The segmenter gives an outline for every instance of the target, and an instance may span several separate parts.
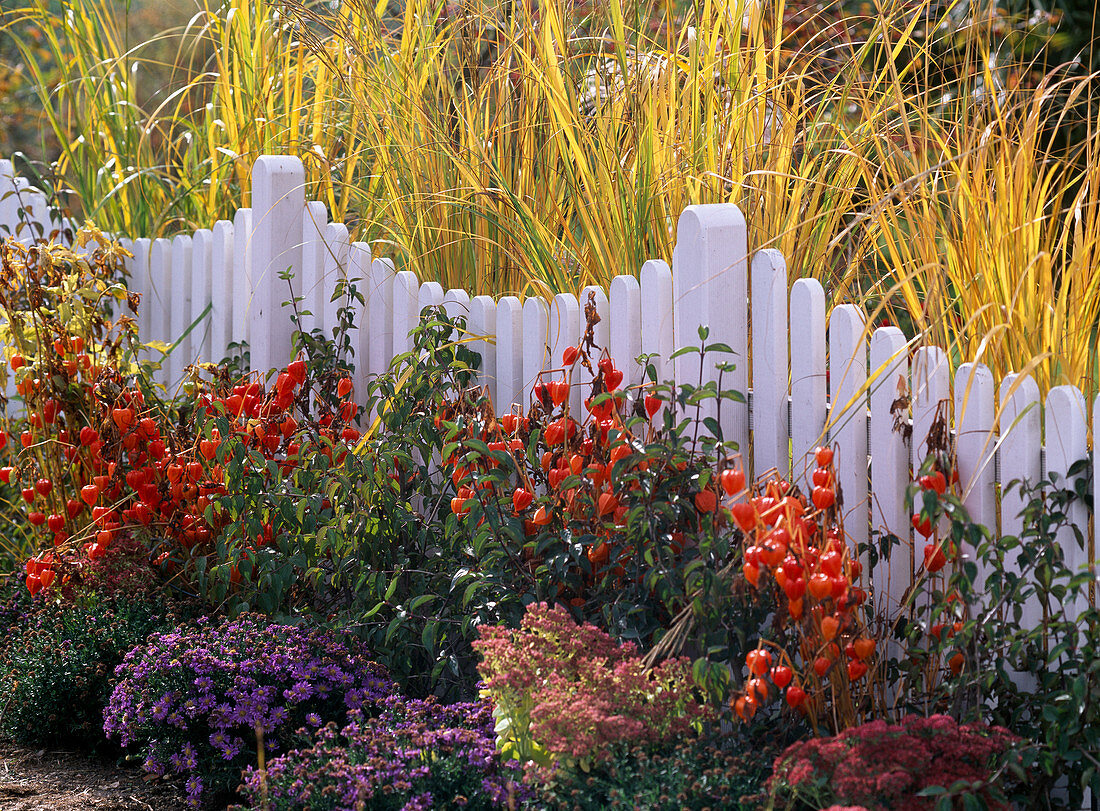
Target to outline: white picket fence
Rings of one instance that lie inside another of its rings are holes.
[[[806,476],[810,451],[825,438],[835,445],[848,531],[858,543],[879,529],[910,539],[910,517],[904,497],[910,475],[926,454],[922,443],[941,400],[951,401],[966,505],[976,520],[1009,534],[1018,531],[1021,502],[1015,493],[999,496],[998,483],[1062,473],[1088,453],[1090,410],[1082,393],[1071,385],[1053,388],[1042,402],[1034,380],[1013,374],[998,383],[983,364],[962,363],[952,377],[946,352],[933,346],[911,351],[901,331],[893,327],[868,328],[863,311],[852,305],[835,305],[827,318],[823,287],[814,279],[799,279],[789,288],[784,256],[772,249],[750,253],[744,216],[734,205],[705,205],[686,208],[679,220],[672,268],[658,260],[612,280],[609,290],[592,287],[602,319],[595,334],[624,372],[624,387],[642,382],[642,369],[633,359],[652,352],[660,378],[698,382],[698,355],[669,360],[675,346],[698,344],[698,327],[709,326],[709,341],[730,345],[736,370],[723,376],[723,387],[749,393],[748,403],[722,406],[722,431],[743,449],[750,470]],[[324,204],[305,201],[303,166],[295,157],[263,156],[255,162],[252,179],[253,207],[207,229],[169,239],[125,240],[132,253],[131,286],[142,295],[139,323],[143,338],[171,343],[211,308],[168,361],[162,381],[171,389],[194,359],[221,360],[231,342],[248,341],[253,369],[265,370],[286,364],[291,354],[290,294],[302,297],[308,328],[334,329],[339,303],[330,300],[337,279],[353,279],[365,298],[352,338],[359,385],[411,346],[408,336],[423,306],[443,304],[451,314],[463,313],[483,359],[482,377],[501,413],[527,403],[538,373],[559,365],[563,349],[581,336],[586,295],[558,294],[553,299],[476,296],[418,280],[412,271],[397,271],[389,259],[372,257],[368,244],[350,241],[346,225],[327,222]],[[0,160],[0,231],[12,227],[28,203],[42,222],[44,200],[11,174],[11,164]],[[897,554],[867,573],[881,600],[897,601],[910,584],[919,561]],[[911,391],[912,448],[892,428],[899,380]],[[1067,539],[1066,553],[1078,565],[1092,559],[1092,540],[1086,553]],[[1079,506],[1075,521],[1088,530],[1088,514]],[[580,386],[572,388],[574,411],[582,407]],[[1100,399],[1091,407],[1093,423],[1100,417]],[[703,379],[717,379],[709,363]],[[290,267],[291,283],[279,278]]]

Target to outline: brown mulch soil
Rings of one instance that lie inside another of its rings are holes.
[[[152,811],[182,811],[186,806],[179,786],[157,780],[147,780],[141,769],[119,767],[113,759],[80,752],[26,749],[0,740],[0,811]]]

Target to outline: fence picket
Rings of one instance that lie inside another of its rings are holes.
[[[185,365],[188,361],[189,339],[183,337],[191,321],[191,274],[192,236],[181,234],[173,238],[171,244],[171,310],[168,341],[174,347],[169,357],[167,384],[171,394],[182,378]]]
[[[353,298],[349,303],[354,312],[353,322],[348,334],[349,345],[353,353],[352,357],[354,368],[353,380],[356,392],[360,393],[360,398],[365,395],[369,368],[367,343],[369,331],[369,316],[366,292],[372,260],[372,253],[368,243],[360,241],[351,242],[348,252],[347,274],[349,282],[355,287],[359,297]]]
[[[829,380],[831,411],[829,417],[830,440],[836,447],[837,478],[842,495],[845,529],[855,547],[868,541],[869,519],[868,507],[867,426],[866,384],[867,376],[866,342],[864,336],[865,315],[854,305],[840,305],[833,308],[829,325]]]
[[[548,336],[549,322],[549,309],[545,300],[538,297],[528,297],[523,305],[522,383],[516,403],[526,412],[526,407],[530,400],[532,390],[541,372],[547,367],[549,356]]]
[[[870,347],[870,367],[876,378],[871,386],[870,399],[871,515],[871,530],[894,535],[901,543],[890,548],[874,567],[864,568],[876,599],[890,615],[897,611],[912,580],[913,569],[911,531],[904,495],[910,478],[908,449],[902,434],[894,430],[894,417],[889,409],[899,394],[899,385],[903,392],[908,390],[908,359],[904,334],[897,327],[881,327],[873,332]]]
[[[305,333],[311,333],[316,329],[323,329],[323,312],[326,304],[325,291],[325,256],[327,252],[326,231],[328,225],[326,204],[316,201],[310,201],[305,204],[302,214],[303,228],[300,293],[301,330]]]
[[[154,305],[150,310],[150,339],[164,343],[169,343],[172,284],[172,269],[171,262],[172,242],[165,238],[156,238],[150,246],[150,285],[153,293]],[[155,352],[152,359],[161,363],[161,367],[154,378],[165,386],[168,382],[169,367],[168,358],[159,352]]]
[[[240,345],[249,343],[251,339],[251,311],[253,294],[252,271],[252,253],[253,233],[252,210],[248,208],[241,208],[236,212],[233,222],[234,241],[233,245],[232,316],[232,342]]]
[[[549,355],[544,369],[560,369],[563,365],[562,357],[566,348],[576,344],[581,330],[581,310],[577,297],[572,294],[556,294],[551,302],[549,313]],[[570,413],[576,418],[581,414],[582,402],[581,392],[583,385],[570,387],[569,402]],[[555,373],[554,378],[558,378],[561,373]]]
[[[1056,474],[1058,488],[1074,489],[1075,480],[1067,477],[1070,467],[1088,454],[1088,411],[1085,397],[1075,386],[1061,385],[1051,388],[1047,396],[1045,406],[1045,420],[1046,478]],[[1070,569],[1078,570],[1090,563],[1087,544],[1088,508],[1079,498],[1065,508],[1071,525],[1060,527],[1056,539]],[[1065,606],[1070,617],[1076,617],[1088,607],[1087,592],[1083,599],[1079,598],[1071,605]],[[1079,544],[1074,531],[1075,527],[1083,530],[1085,545]]]
[[[583,288],[578,299],[579,310],[578,331],[573,337],[570,343],[576,345],[588,327],[585,311],[591,293],[594,298],[594,303],[599,321],[593,326],[593,338],[600,351],[610,348],[610,337],[613,321],[608,293],[599,285],[591,285]],[[577,408],[581,408],[590,391],[594,376],[578,362],[573,369],[573,378]],[[621,358],[612,354],[616,367],[625,373],[620,389],[629,391],[630,379],[626,372],[628,368],[634,365],[633,359],[638,353],[633,356]],[[560,355],[551,361],[556,365],[562,365],[562,359]],[[585,411],[573,412],[578,420]],[[638,330],[636,322],[634,330]]]
[[[697,360],[688,355],[679,357],[675,367],[677,382],[701,385],[720,378],[722,388],[748,394],[748,255],[746,222],[737,206],[713,205],[689,205],[678,218],[677,241],[673,254],[674,322],[675,342],[678,348],[699,344],[698,327],[709,327],[708,344],[723,343],[733,349],[733,354],[708,355],[701,381],[697,379]],[[723,440],[735,444],[744,452],[749,446],[747,403],[724,402],[721,407]],[[710,400],[702,410],[703,418],[716,416],[717,402]],[[735,363],[734,372],[721,374],[714,368],[714,363]]]
[[[392,358],[410,352],[413,346],[411,332],[419,322],[420,302],[420,285],[414,272],[407,270],[395,273],[393,284],[393,347]],[[439,289],[439,299],[442,300],[442,291],[437,283],[430,283]]]
[[[798,329],[790,329],[792,469],[793,475],[802,476],[813,465],[812,451],[824,438],[827,409],[826,338],[825,297],[823,287],[816,279],[798,279],[791,287],[789,316],[790,324],[798,324]]]
[[[607,331],[607,346],[609,353],[623,373],[623,387],[628,388],[643,383],[643,370],[635,360],[642,354],[641,299],[641,287],[635,276],[619,275],[612,279],[610,285],[609,327]]]
[[[523,330],[524,326],[523,305],[516,296],[506,296],[497,301],[496,314],[496,358],[497,392],[496,409],[500,415],[512,411],[513,405],[519,405],[521,411],[525,413],[522,396],[524,386],[523,369]]]
[[[208,305],[212,307],[212,247],[212,231],[208,229],[198,229],[192,237],[192,258],[190,272],[191,289],[190,294],[191,305],[189,323],[197,323],[191,333],[187,344],[188,352],[182,359],[184,364],[211,359],[211,313],[204,313]]]
[[[264,371],[285,366],[291,356],[291,335],[293,327],[288,309],[281,306],[291,295],[300,296],[303,233],[302,213],[305,206],[304,191],[304,169],[300,159],[265,155],[257,159],[252,172],[253,236],[251,254],[252,305],[250,309],[251,368]],[[279,277],[288,268],[296,270],[289,288]]]
[[[494,405],[498,404],[497,367],[497,349],[496,337],[497,304],[490,295],[479,295],[470,300],[467,324],[468,337],[479,336],[470,342],[469,348],[481,356],[481,366],[479,372],[479,383],[488,389],[489,395]]]
[[[234,229],[233,222],[222,220],[216,222],[212,228],[211,267],[211,281],[210,346],[207,361],[218,362],[228,355],[228,346],[232,339],[232,299],[235,292],[233,288],[234,272]]]
[[[1024,527],[1020,514],[1027,503],[1022,497],[1018,486],[1006,491],[1005,485],[1017,479],[1035,485],[1042,476],[1041,459],[1041,412],[1038,386],[1032,378],[1013,373],[1005,377],[1000,386],[999,395],[1001,405],[999,418],[1000,444],[999,453],[1002,488],[1001,503],[1001,531],[1003,535],[1018,536]],[[1034,594],[1023,606],[1022,622],[1031,627],[1042,621],[1042,606]]]
[[[649,361],[654,365],[658,383],[670,382],[674,376],[674,366],[672,357],[675,345],[672,271],[668,264],[659,260],[649,260],[643,264],[640,274],[639,287],[639,324],[646,325],[640,336],[641,354],[654,356]]]
[[[370,266],[370,275],[365,293],[367,308],[368,337],[367,350],[368,374],[373,377],[383,374],[389,366],[389,361],[394,355],[394,325],[392,304],[394,293],[395,272],[393,263],[391,259],[374,258]]]
[[[960,484],[964,497],[964,505],[972,519],[987,527],[996,528],[995,465],[994,461],[995,387],[991,371],[984,364],[964,363],[959,366],[954,379],[956,442]]]
[[[348,279],[348,259],[350,247],[350,239],[347,226],[342,223],[332,223],[327,226],[325,232],[325,249],[323,257],[323,273],[321,289],[322,307],[322,329],[327,337],[333,336],[339,325],[339,309],[348,303],[346,292],[342,296],[334,298],[339,283]]]
[[[17,214],[18,208],[16,177],[12,162],[6,159],[0,159],[0,231],[7,235],[15,235],[18,218]]]
[[[787,266],[780,251],[766,248],[755,255],[751,263],[752,314],[753,446],[753,469],[756,474],[774,468],[785,478],[790,472],[787,408],[788,353],[787,340]]]
[[[141,294],[138,311],[136,316],[139,338],[143,344],[151,339],[151,319],[150,315],[154,309],[156,300],[150,273],[150,256],[151,240],[147,238],[139,238],[134,240],[131,249],[134,258],[130,260],[131,278],[135,282]],[[142,349],[139,354],[142,359],[150,356]]]

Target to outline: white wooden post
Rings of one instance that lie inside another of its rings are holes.
[[[956,440],[959,480],[964,504],[971,519],[996,533],[997,523],[997,510],[995,486],[995,385],[991,371],[984,364],[964,363],[958,367],[954,381]],[[987,573],[979,563],[977,586],[983,583]],[[974,560],[974,549],[959,550]]]
[[[253,224],[251,208],[240,208],[235,214],[233,224],[234,239],[233,244],[232,304],[231,317],[232,328],[231,341],[237,344],[249,343],[251,339],[251,310],[253,302],[252,265]]]
[[[332,223],[327,226],[324,234],[325,248],[323,259],[322,298],[322,328],[326,337],[333,337],[339,324],[339,309],[347,302],[346,295],[334,298],[338,284],[347,279],[350,240],[347,226],[342,223]]]
[[[546,301],[538,297],[528,297],[523,306],[523,342],[522,389],[518,392],[519,400],[525,414],[531,398],[532,389],[540,373],[547,368],[549,355],[548,334],[549,310]]]
[[[775,467],[781,477],[788,477],[790,468],[787,415],[788,346],[787,289],[787,265],[781,253],[773,249],[766,249],[755,254],[752,263],[752,345],[753,413],[753,468],[757,474]]]
[[[865,320],[864,312],[853,305],[844,304],[833,308],[829,325],[829,381],[831,408],[829,417],[830,439],[836,446],[836,460],[837,478],[842,492],[845,529],[855,548],[867,541],[869,532],[868,483],[866,363],[866,342],[863,337]]]
[[[407,270],[396,273],[393,282],[393,350],[392,358],[411,351],[413,344],[410,333],[419,322],[419,282],[414,272]]]
[[[353,379],[358,395],[361,399],[365,394],[369,373],[368,343],[369,339],[369,319],[368,288],[371,271],[372,255],[369,244],[361,241],[351,242],[348,257],[348,279],[355,287],[358,294],[363,297],[361,302],[357,299],[351,303],[356,313],[353,326],[349,333],[350,345],[354,353],[353,357],[355,373]]]
[[[708,344],[720,342],[732,347],[733,355],[719,354],[708,355],[702,381],[697,380],[693,365],[699,360],[685,355],[676,360],[677,383],[703,384],[720,379],[715,363],[734,363],[734,372],[720,375],[723,389],[738,391],[747,398],[749,374],[748,317],[747,228],[741,211],[733,204],[689,205],[679,217],[673,265],[675,343],[678,348],[699,344],[698,327],[709,326]],[[747,403],[722,402],[721,407],[723,440],[747,452],[749,438]],[[715,416],[718,403],[712,402],[700,412],[703,417]]]
[[[190,338],[181,339],[191,322],[191,274],[192,236],[181,234],[174,237],[171,244],[171,310],[169,320],[169,341],[175,346],[169,358],[169,375],[167,379],[170,394],[181,381],[185,367],[189,361]]]
[[[641,288],[637,279],[630,275],[618,275],[611,280],[610,291],[609,323],[607,346],[610,354],[624,375],[623,387],[631,387],[643,384],[644,369],[637,363],[637,359],[642,353]],[[646,330],[652,326],[647,324]]]
[[[150,339],[168,344],[171,340],[170,335],[172,292],[172,242],[165,238],[158,238],[150,245],[150,283],[153,294],[149,315]],[[163,363],[156,376],[156,380],[163,385],[167,386],[169,382],[169,361],[159,352],[154,352],[153,359]]]
[[[150,256],[151,240],[147,238],[134,239],[131,251],[134,256],[131,262],[131,279],[136,289],[141,295],[138,311],[136,318],[140,340],[144,343],[152,339],[151,330],[151,313],[156,305],[156,295],[152,285],[152,281],[150,273]],[[143,358],[149,357],[144,351],[140,351],[139,356]]]
[[[491,296],[479,295],[470,300],[467,328],[470,336],[479,336],[469,344],[470,349],[481,355],[481,365],[479,377],[480,383],[488,389],[496,411],[501,414],[501,404],[498,398],[496,325],[497,305]]]
[[[1075,386],[1061,385],[1051,389],[1046,397],[1045,420],[1046,476],[1057,474],[1057,488],[1074,489],[1074,481],[1068,478],[1069,467],[1088,456],[1088,411],[1086,399]],[[1078,570],[1092,562],[1088,556],[1088,508],[1078,499],[1066,509],[1071,526],[1062,527],[1056,537],[1069,569]],[[1065,605],[1068,618],[1075,618],[1088,607],[1088,589],[1074,603]],[[1086,542],[1083,549],[1074,532],[1074,526],[1080,530]]]
[[[186,345],[190,351],[183,357],[186,363],[198,361],[215,361],[221,359],[211,357],[211,313],[203,314],[208,305],[212,305],[212,231],[208,229],[200,229],[195,232],[192,242],[191,285],[191,300],[190,323],[202,319],[194,328]]]
[[[912,583],[913,567],[910,520],[905,503],[905,493],[910,480],[909,451],[902,434],[894,431],[894,416],[889,409],[899,395],[908,391],[908,361],[906,340],[901,330],[895,327],[881,327],[872,334],[870,349],[870,365],[875,378],[870,391],[870,433],[872,529],[895,535],[902,544],[889,548],[889,558],[879,560],[875,567],[864,566],[875,602],[891,616],[899,609],[905,592]]]
[[[252,171],[253,234],[251,279],[253,292],[250,316],[251,368],[265,376],[270,370],[284,366],[291,358],[291,334],[293,327],[288,309],[281,305],[292,295],[300,295],[302,256],[302,213],[304,206],[304,168],[299,158],[264,155],[257,158]],[[293,276],[290,290],[280,277],[289,267]]]
[[[1018,479],[1033,487],[1042,477],[1041,456],[1041,412],[1038,386],[1032,378],[1013,373],[1005,377],[1000,386],[999,397],[1001,405],[999,421],[1000,437],[1000,480],[1002,484],[1001,509],[1001,535],[1018,537],[1023,530],[1023,520],[1020,515],[1027,503],[1018,486],[1006,491],[1005,486]],[[1023,627],[1036,627],[1042,620],[1042,606],[1035,597],[1024,602],[1022,619]]]
[[[325,293],[325,255],[329,247],[326,243],[327,210],[323,202],[311,201],[305,204],[302,215],[303,233],[301,278],[300,324],[302,333],[310,334],[316,329],[323,329],[325,307],[327,300]]]
[[[396,275],[392,259],[372,259],[370,277],[367,284],[366,295],[368,319],[367,345],[364,347],[368,365],[368,373],[372,376],[379,376],[387,370],[394,355],[394,316],[392,304],[394,297],[394,283]]]
[[[0,236],[16,236],[16,225],[18,221],[18,207],[16,179],[12,162],[8,159],[0,160]]]
[[[640,337],[641,354],[654,355],[650,362],[654,365],[658,383],[672,382],[675,372],[671,356],[675,349],[675,344],[672,271],[668,264],[660,260],[649,260],[643,264],[640,275],[639,296],[639,325],[643,326]]]
[[[791,287],[789,321],[799,327],[790,331],[791,387],[792,470],[795,475],[802,475],[815,464],[811,453],[824,439],[827,410],[826,339],[825,297],[823,287],[815,278],[797,279]]]
[[[563,367],[563,355],[566,348],[577,344],[581,334],[579,301],[573,294],[565,293],[555,295],[550,305],[549,320],[550,337],[549,341],[550,349],[548,361],[543,369],[557,369]],[[579,421],[582,416],[582,393],[583,383],[579,385],[571,387],[569,401],[570,414]],[[558,378],[560,374],[555,374],[554,379]]]
[[[514,405],[518,405],[523,413],[527,413],[523,396],[524,378],[523,306],[516,296],[505,296],[497,302],[496,313],[496,382],[497,390],[496,409],[499,415],[510,413]]]
[[[211,290],[210,337],[209,360],[219,362],[227,356],[229,343],[232,339],[232,311],[234,291],[233,285],[234,271],[234,227],[232,221],[220,220],[215,223],[212,229],[211,264]]]

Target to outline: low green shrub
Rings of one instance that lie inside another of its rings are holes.
[[[774,743],[759,741],[750,746],[726,744],[689,739],[670,744],[645,746],[621,744],[610,748],[606,759],[586,772],[578,768],[559,768],[550,780],[537,788],[537,798],[542,807],[556,811],[603,811],[607,809],[645,809],[649,811],[670,811],[714,809],[745,811],[761,808],[765,799],[764,784],[771,772],[771,764],[779,749]]]
[[[0,652],[0,733],[20,743],[37,746],[55,745],[97,747],[104,745],[103,712],[115,683],[114,671],[128,651],[145,640],[150,633],[174,623],[172,613],[164,600],[152,596],[116,594],[105,598],[85,594],[75,601],[41,601],[13,610],[4,648]]]

